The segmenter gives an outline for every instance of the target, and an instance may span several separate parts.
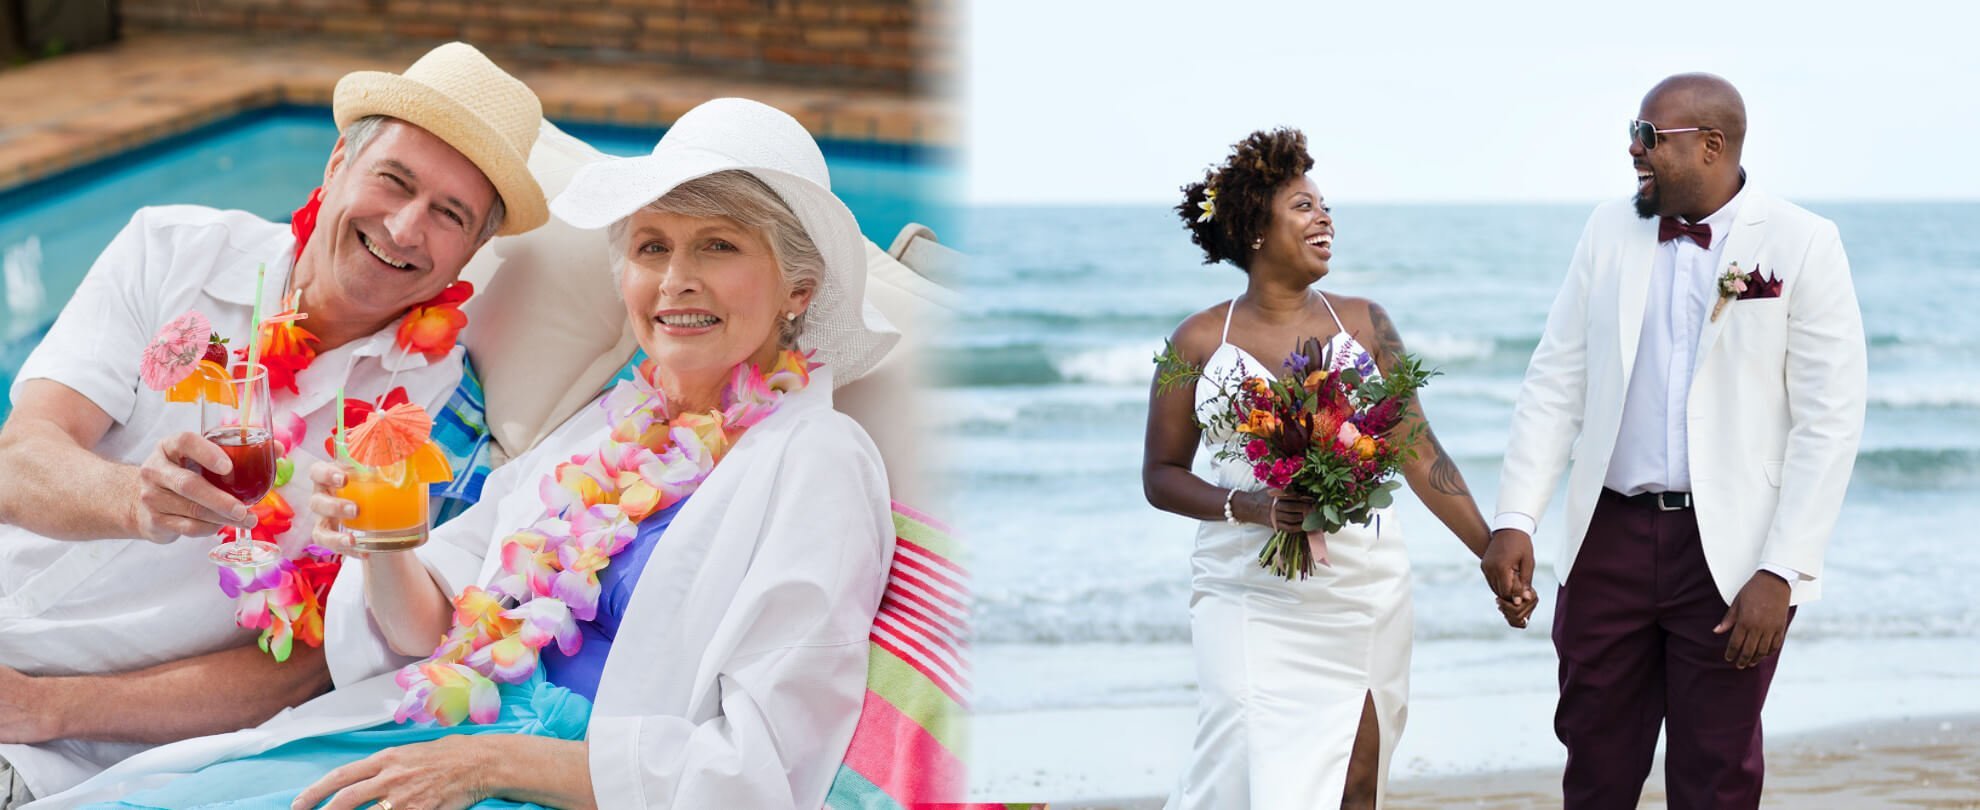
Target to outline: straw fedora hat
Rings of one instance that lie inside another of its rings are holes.
[[[512,235],[532,230],[548,220],[544,193],[526,165],[542,121],[541,102],[528,87],[493,64],[480,51],[465,43],[451,42],[432,49],[401,74],[362,70],[345,75],[335,87],[332,114],[340,132],[360,118],[377,114],[405,121],[436,135],[474,163],[491,182],[506,208],[506,218],[497,235]]]
[[[687,112],[666,131],[650,155],[604,161],[583,166],[549,206],[559,218],[580,229],[599,229],[625,218],[689,180],[727,170],[746,171],[768,185],[794,213],[825,259],[826,271],[810,304],[798,348],[816,352],[816,358],[832,371],[835,388],[851,382],[873,368],[901,336],[865,299],[866,263],[864,240],[854,215],[830,189],[829,174],[821,150],[805,128],[786,113],[756,101],[726,97],[706,102]]]

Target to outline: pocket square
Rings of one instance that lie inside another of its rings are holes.
[[[1763,277],[1760,269],[1757,267],[1745,277],[1745,290],[1737,294],[1737,300],[1744,300],[1778,298],[1781,294],[1783,282],[1771,273]]]

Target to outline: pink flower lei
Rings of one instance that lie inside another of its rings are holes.
[[[622,382],[600,403],[612,432],[596,452],[573,457],[542,479],[538,490],[545,507],[540,519],[500,543],[501,572],[488,588],[470,587],[454,600],[454,624],[428,659],[402,668],[395,680],[406,692],[395,714],[396,722],[490,723],[500,714],[498,683],[524,683],[537,670],[542,649],[554,642],[565,655],[574,655],[583,643],[577,622],[595,618],[601,591],[598,574],[634,540],[640,520],[676,504],[696,490],[742,433],[774,412],[785,398],[803,388],[818,365],[805,354],[786,350],[766,374],[747,364],[737,366],[723,393],[719,410],[671,415],[664,395],[653,382],[650,360],[631,381]]]

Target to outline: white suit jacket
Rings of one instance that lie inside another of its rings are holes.
[[[1779,298],[1737,300],[1702,328],[1688,403],[1688,450],[1695,508],[1705,559],[1722,596],[1729,604],[1762,563],[1787,567],[1810,577],[1793,585],[1793,603],[1818,598],[1825,550],[1840,510],[1861,434],[1867,389],[1865,337],[1846,258],[1834,223],[1750,187],[1726,239],[1715,277],[1732,264],[1782,281]],[[1642,324],[1657,241],[1657,220],[1639,218],[1628,200],[1601,205],[1588,220],[1527,372],[1516,406],[1501,475],[1498,511],[1542,516],[1563,472],[1567,472],[1566,535],[1553,569],[1564,584],[1582,547],[1615,445]]]
[[[832,410],[829,371],[820,370],[809,385],[745,434],[675,518],[643,571],[603,671],[587,735],[595,796],[601,808],[815,808],[821,806],[850,741],[864,699],[868,638],[892,558],[893,534],[884,469],[871,441],[852,419]],[[363,604],[362,566],[346,565],[326,613],[326,651],[338,689],[252,729],[154,748],[37,807],[64,807],[112,798],[220,760],[256,754],[292,740],[388,723],[401,694],[391,675],[410,659],[390,653]],[[417,553],[453,592],[492,581],[500,564],[497,543],[541,515],[538,481],[558,463],[597,448],[607,432],[596,405],[586,407],[534,449],[490,474],[483,501],[443,527]]]

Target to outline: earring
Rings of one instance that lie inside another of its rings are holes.
[[[797,313],[786,313],[786,322],[794,322],[797,316]]]
[[[1252,250],[1258,250],[1262,249],[1262,237],[1255,238],[1251,246]]]

